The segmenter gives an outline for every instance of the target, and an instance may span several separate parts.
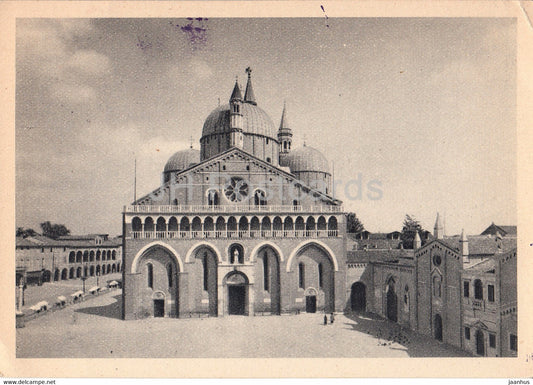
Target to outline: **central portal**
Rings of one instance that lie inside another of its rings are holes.
[[[228,313],[231,315],[245,315],[245,286],[243,285],[239,286],[233,285],[228,287],[228,292],[229,300]]]

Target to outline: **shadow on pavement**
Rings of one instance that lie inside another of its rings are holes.
[[[442,343],[427,336],[421,335],[396,323],[370,313],[345,313],[346,317],[355,322],[345,322],[345,325],[353,330],[373,336],[376,340],[376,344],[382,346],[387,346],[392,350],[403,350],[411,357],[470,357],[468,353],[452,346]]]
[[[122,320],[121,314],[122,294],[111,297],[116,301],[112,303],[113,304],[92,307],[88,307],[80,308],[75,310],[76,313],[81,313],[100,316],[115,319]]]

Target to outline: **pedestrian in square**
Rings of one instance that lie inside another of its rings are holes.
[[[330,323],[333,324],[334,322],[334,313],[331,313],[330,318]]]
[[[328,315],[324,314],[324,325],[327,325],[327,316]]]

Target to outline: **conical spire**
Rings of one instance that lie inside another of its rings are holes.
[[[248,75],[247,85],[246,87],[244,101],[251,104],[256,105],[257,105],[252,85],[251,79],[251,75],[252,69],[249,67],[246,68],[246,72]]]
[[[413,243],[413,248],[415,249],[419,249],[421,246],[421,239],[419,234],[418,231],[416,231]]]
[[[235,84],[235,85],[232,93],[230,99],[230,101],[239,100],[237,101],[242,101],[242,95],[238,82],[237,78]]]
[[[438,239],[442,239],[443,237],[443,226],[440,217],[439,213],[437,213],[436,222],[435,221],[434,232],[434,237]]]
[[[280,125],[279,130],[290,130],[287,117],[286,108],[286,104],[284,101],[284,105],[282,113]]]

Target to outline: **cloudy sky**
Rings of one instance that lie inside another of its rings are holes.
[[[228,101],[236,75],[245,83],[245,67],[252,66],[256,100],[278,126],[285,100],[296,146],[306,143],[321,150],[334,165],[338,199],[343,200],[346,210],[355,211],[369,231],[391,231],[400,228],[405,213],[415,215],[425,228],[432,229],[437,210],[445,215],[447,233],[478,233],[491,223],[516,225],[516,125],[515,102],[516,82],[515,23],[513,19],[414,19],[408,18],[328,19],[301,19],[211,19],[207,20],[163,19],[17,19],[16,166],[16,225],[39,229],[39,223],[48,220],[66,225],[75,234],[101,232],[115,235],[121,232],[121,207],[133,200],[134,161],[136,157],[138,196],[157,188],[165,162],[175,151],[189,147],[190,138],[198,145],[204,120],[213,108]],[[369,199],[368,183],[377,181],[382,199]]]

